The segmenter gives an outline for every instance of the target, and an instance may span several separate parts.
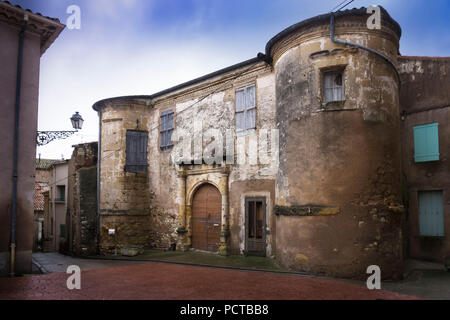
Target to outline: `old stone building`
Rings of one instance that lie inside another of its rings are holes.
[[[68,207],[66,220],[67,230],[67,239],[69,252],[79,255],[95,255],[97,252],[97,224],[98,220],[97,211],[97,166],[98,142],[75,145],[73,153],[68,165]]]
[[[97,102],[93,107],[100,117],[99,170],[99,246],[101,253],[110,253],[116,246],[137,245],[152,248],[198,249],[226,254],[257,254],[276,258],[281,265],[299,271],[345,277],[365,276],[368,265],[379,265],[385,278],[399,277],[402,272],[405,224],[404,189],[415,192],[402,175],[402,165],[413,171],[405,159],[411,159],[411,149],[401,151],[407,139],[411,145],[409,132],[413,125],[440,117],[415,119],[411,112],[434,105],[448,105],[448,82],[441,85],[447,96],[415,106],[407,103],[413,82],[405,82],[404,78],[419,72],[413,58],[399,57],[400,26],[382,9],[381,29],[368,29],[366,8],[361,8],[317,16],[294,25],[277,34],[267,43],[265,54],[152,95],[110,98]],[[441,65],[421,62],[422,73],[416,76],[417,81],[425,81],[424,73],[438,71],[448,80],[448,61],[440,60]],[[429,169],[436,175],[444,170],[446,164]],[[426,184],[427,188],[444,188],[442,184]],[[441,247],[441,257],[449,254],[447,247]],[[406,122],[402,122],[401,110],[408,114]],[[448,117],[448,109],[438,109]],[[409,219],[417,219],[417,214],[410,214]],[[417,206],[413,196],[409,204]]]
[[[406,185],[405,198],[407,209],[405,237],[405,251],[413,258],[430,260],[441,262],[447,258],[447,265],[450,269],[450,115],[450,58],[422,57],[409,57],[399,56],[399,69],[402,79],[400,94],[402,141],[403,178]]]

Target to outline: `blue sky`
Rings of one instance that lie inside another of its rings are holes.
[[[57,17],[65,24],[68,17],[66,10],[69,5],[75,4],[81,7],[81,30],[65,30],[41,59],[39,114],[39,130],[70,130],[69,117],[78,110],[85,119],[85,128],[71,139],[54,142],[44,147],[39,147],[37,153],[48,158],[71,157],[73,143],[96,141],[98,136],[98,116],[91,108],[93,103],[104,98],[123,95],[150,94],[202,75],[253,57],[259,52],[264,52],[265,45],[270,38],[283,29],[306,18],[329,12],[340,0],[160,0],[8,0],[46,16]],[[450,56],[450,0],[355,0],[348,8],[372,5],[382,5],[401,26],[403,31],[400,50],[403,55],[436,56]]]

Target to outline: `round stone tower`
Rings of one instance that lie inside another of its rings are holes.
[[[272,57],[276,76],[276,88],[277,124],[280,131],[280,165],[276,183],[276,205],[277,223],[276,238],[277,258],[281,264],[300,271],[343,277],[367,277],[366,270],[369,265],[380,265],[382,278],[395,278],[402,274],[402,219],[403,215],[399,126],[399,81],[395,67],[399,50],[400,27],[381,7],[381,29],[368,29],[367,22],[370,16],[364,8],[334,13],[335,38],[375,50],[383,56],[352,45],[337,44],[331,37],[331,14],[314,17],[287,28],[268,42],[265,55]]]

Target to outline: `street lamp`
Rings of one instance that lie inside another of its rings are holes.
[[[65,139],[71,136],[79,130],[81,130],[83,125],[84,121],[79,112],[77,112],[70,118],[73,128],[76,130],[72,131],[38,131],[37,134],[37,144],[38,146],[42,146],[47,144],[54,140],[61,139]]]
[[[71,118],[72,125],[74,129],[79,130],[81,130],[83,125],[84,120],[83,119],[79,113],[80,112],[76,112]]]

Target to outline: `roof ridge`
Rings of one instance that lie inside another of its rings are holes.
[[[45,16],[38,12],[33,12],[33,11],[29,9],[23,8],[19,5],[15,5],[10,2],[7,0],[0,0],[1,3],[4,3],[9,5],[9,6],[17,8],[30,13],[56,22],[61,23],[61,22],[58,18],[54,18],[47,16]]]

